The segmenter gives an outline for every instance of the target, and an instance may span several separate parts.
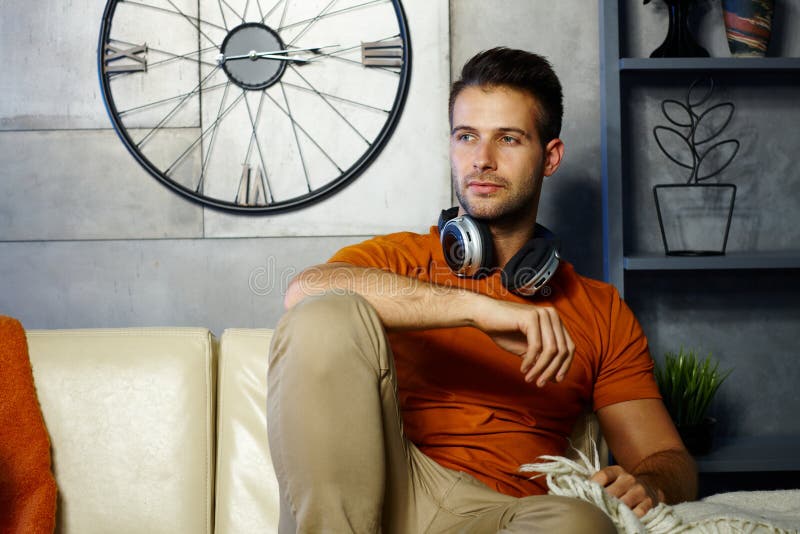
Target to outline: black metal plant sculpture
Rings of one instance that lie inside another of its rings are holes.
[[[723,102],[707,108],[699,114],[695,111],[710,99],[714,88],[714,80],[709,78],[695,80],[690,86],[684,103],[671,99],[663,100],[661,106],[662,112],[668,121],[677,127],[687,129],[684,133],[672,127],[660,125],[655,127],[653,131],[657,143],[662,152],[672,161],[680,166],[691,170],[687,183],[697,183],[715,176],[721,172],[732,162],[740,147],[739,140],[729,139],[717,142],[708,147],[701,155],[699,147],[719,137],[732,118],[735,108],[733,102]],[[680,140],[679,145],[685,145],[691,158],[691,164],[678,158],[679,154],[673,154],[663,145],[666,137],[674,137]],[[716,156],[726,157],[724,153],[728,146],[734,147],[724,161],[713,172],[704,172],[701,176],[701,166],[705,170],[704,161],[714,161]],[[717,124],[709,128],[705,135],[698,139],[698,133],[700,126],[713,120],[715,115],[720,115],[725,118]],[[674,113],[669,111],[669,106],[679,109],[686,115],[682,120],[675,118]],[[707,85],[706,92],[698,97],[694,94],[702,89],[701,84]]]
[[[694,81],[689,87],[685,103],[670,99],[662,101],[661,110],[668,121],[675,127],[663,125],[656,126],[652,131],[660,149],[668,158],[679,166],[691,170],[685,184],[668,184],[656,185],[653,189],[660,228],[666,254],[686,256],[720,255],[725,253],[737,188],[734,184],[700,183],[721,173],[732,161],[738,152],[741,143],[735,139],[716,140],[731,121],[735,108],[733,102],[725,102],[709,106],[700,110],[710,99],[714,88],[713,78],[703,78]],[[698,233],[698,228],[679,235],[678,246],[670,246],[658,192],[665,194],[678,191],[715,192],[729,195],[721,247],[684,245],[684,237]]]

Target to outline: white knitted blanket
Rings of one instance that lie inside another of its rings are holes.
[[[697,501],[672,506],[661,503],[651,510],[640,519],[620,500],[611,496],[598,484],[588,479],[601,468],[596,450],[592,461],[582,451],[577,461],[558,456],[542,456],[542,463],[526,464],[519,469],[524,472],[537,472],[539,476],[546,476],[550,494],[577,498],[593,503],[604,511],[616,525],[619,533],[630,534],[670,534],[689,533],[712,534],[800,534],[800,490],[736,492],[719,494]]]

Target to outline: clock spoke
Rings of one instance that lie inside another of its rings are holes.
[[[292,46],[296,42],[311,29],[311,27],[324,17],[325,13],[335,4],[337,0],[332,0],[320,13],[310,20],[307,24],[286,46]],[[278,30],[279,32],[287,27],[284,27]]]
[[[305,24],[309,23],[313,23],[326,18],[346,13],[380,4],[388,3],[392,0],[371,0],[364,3],[323,14],[323,13],[311,18],[291,23],[277,28],[279,32]]]
[[[219,47],[220,43],[208,36],[200,27],[200,22],[206,22],[196,17],[192,18],[187,15],[176,6],[172,0],[166,0],[180,15],[197,29],[197,31],[211,43]]]
[[[221,18],[222,18],[224,26],[226,33],[229,31],[229,27],[226,16],[225,15],[223,7],[223,1],[221,0],[217,0],[217,4],[219,8]]]
[[[318,95],[324,96],[330,99],[339,101],[361,107],[367,109],[385,114],[389,114],[391,110],[381,108],[350,99],[342,97],[325,92],[298,85],[290,82],[282,81],[281,83],[289,87],[303,91],[317,94]]]
[[[311,192],[311,185],[308,171],[302,147],[299,141],[296,124],[292,121],[291,123],[295,142],[301,162],[308,191]],[[282,94],[290,117],[291,115],[291,110],[288,98],[286,93],[284,84],[281,81],[280,85]]]
[[[152,62],[148,62],[147,69],[151,70],[155,67],[166,65],[179,60],[185,60],[198,63],[210,67],[214,67],[218,64],[215,62],[210,62],[199,59],[203,53],[218,49],[215,45],[183,54],[177,54],[148,46],[148,52],[155,52],[169,57],[168,58]],[[113,79],[121,78],[135,74],[141,73],[137,71],[126,71],[124,72],[113,73]],[[115,40],[114,42],[130,46],[133,44],[124,41]],[[198,56],[197,60],[192,56]]]
[[[273,198],[268,173],[267,167],[264,160],[260,141],[259,143],[256,126],[259,121],[263,106],[265,91],[261,92],[259,103],[255,119],[253,117],[249,102],[246,96],[246,91],[243,90],[244,99],[252,129],[252,133],[244,163],[246,166],[249,159],[249,154],[254,143],[256,147],[261,165],[261,171],[260,175],[264,183],[263,184],[266,189],[267,199],[268,203],[273,203]]]
[[[330,101],[318,91],[316,89],[294,66],[289,66],[309,87],[322,101],[326,103],[328,107],[346,123],[368,146],[372,144]],[[288,108],[288,102],[287,104],[287,110]]]
[[[264,93],[275,105],[282,112],[287,116],[292,123],[294,125],[308,138],[337,169],[341,174],[342,169],[332,157],[328,153],[295,119],[287,110],[283,109],[277,101],[270,95],[266,92]]]
[[[243,98],[243,94],[236,98],[214,122],[204,130],[201,133],[172,163],[168,166],[164,172],[165,176],[169,176],[174,168],[182,162],[191,151],[195,149],[198,144],[204,139],[207,133],[218,125]]]
[[[142,148],[148,139],[168,121],[172,117],[181,109],[188,100],[194,96],[198,95],[204,84],[215,74],[219,71],[219,67],[216,67],[211,70],[207,76],[202,80],[188,93],[161,119],[156,126],[155,126],[136,144],[137,148]]]
[[[288,1],[286,0],[278,0],[261,18],[261,23],[264,24],[266,23],[266,19],[283,3]],[[284,14],[285,12],[285,7],[284,9]]]
[[[209,141],[208,148],[202,158],[201,169],[201,174],[195,192],[202,193],[205,183],[205,175],[211,155],[213,151],[214,143],[218,129],[221,120],[224,107],[230,87],[232,82],[228,81],[224,83],[225,89],[220,100],[220,104],[217,111],[216,119],[212,124],[212,133]]]
[[[177,11],[154,5],[132,0],[119,0],[118,3],[122,4],[122,3],[145,8],[171,14],[185,18],[191,21],[193,20],[218,30],[227,31],[227,28],[206,20],[187,15],[176,8]],[[210,42],[216,42],[210,39],[209,39]]]
[[[258,10],[259,16],[259,20],[262,20],[264,16],[264,12],[261,5],[261,1],[260,0],[256,0],[256,6]]]
[[[246,6],[244,12],[240,13],[225,0],[221,0],[233,13],[237,18],[241,20],[242,24],[246,21],[244,16],[246,12]]]
[[[192,95],[192,91],[180,94],[144,104],[121,110],[118,110],[119,117],[122,117],[138,111],[142,111],[147,109],[185,98]],[[228,85],[231,81],[227,81],[214,85],[205,87],[204,90],[207,93]]]

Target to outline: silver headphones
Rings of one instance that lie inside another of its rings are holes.
[[[488,225],[468,215],[457,216],[458,207],[442,211],[438,224],[444,257],[451,270],[459,277],[479,278],[489,275],[493,269],[497,268],[492,238]],[[516,294],[526,297],[532,296],[553,277],[560,263],[559,242],[554,233],[537,223],[534,236],[509,261],[501,270],[501,277],[503,286]]]

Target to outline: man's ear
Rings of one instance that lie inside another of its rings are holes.
[[[558,137],[548,142],[544,149],[543,174],[545,176],[549,176],[556,172],[562,160],[564,153],[564,144]]]

